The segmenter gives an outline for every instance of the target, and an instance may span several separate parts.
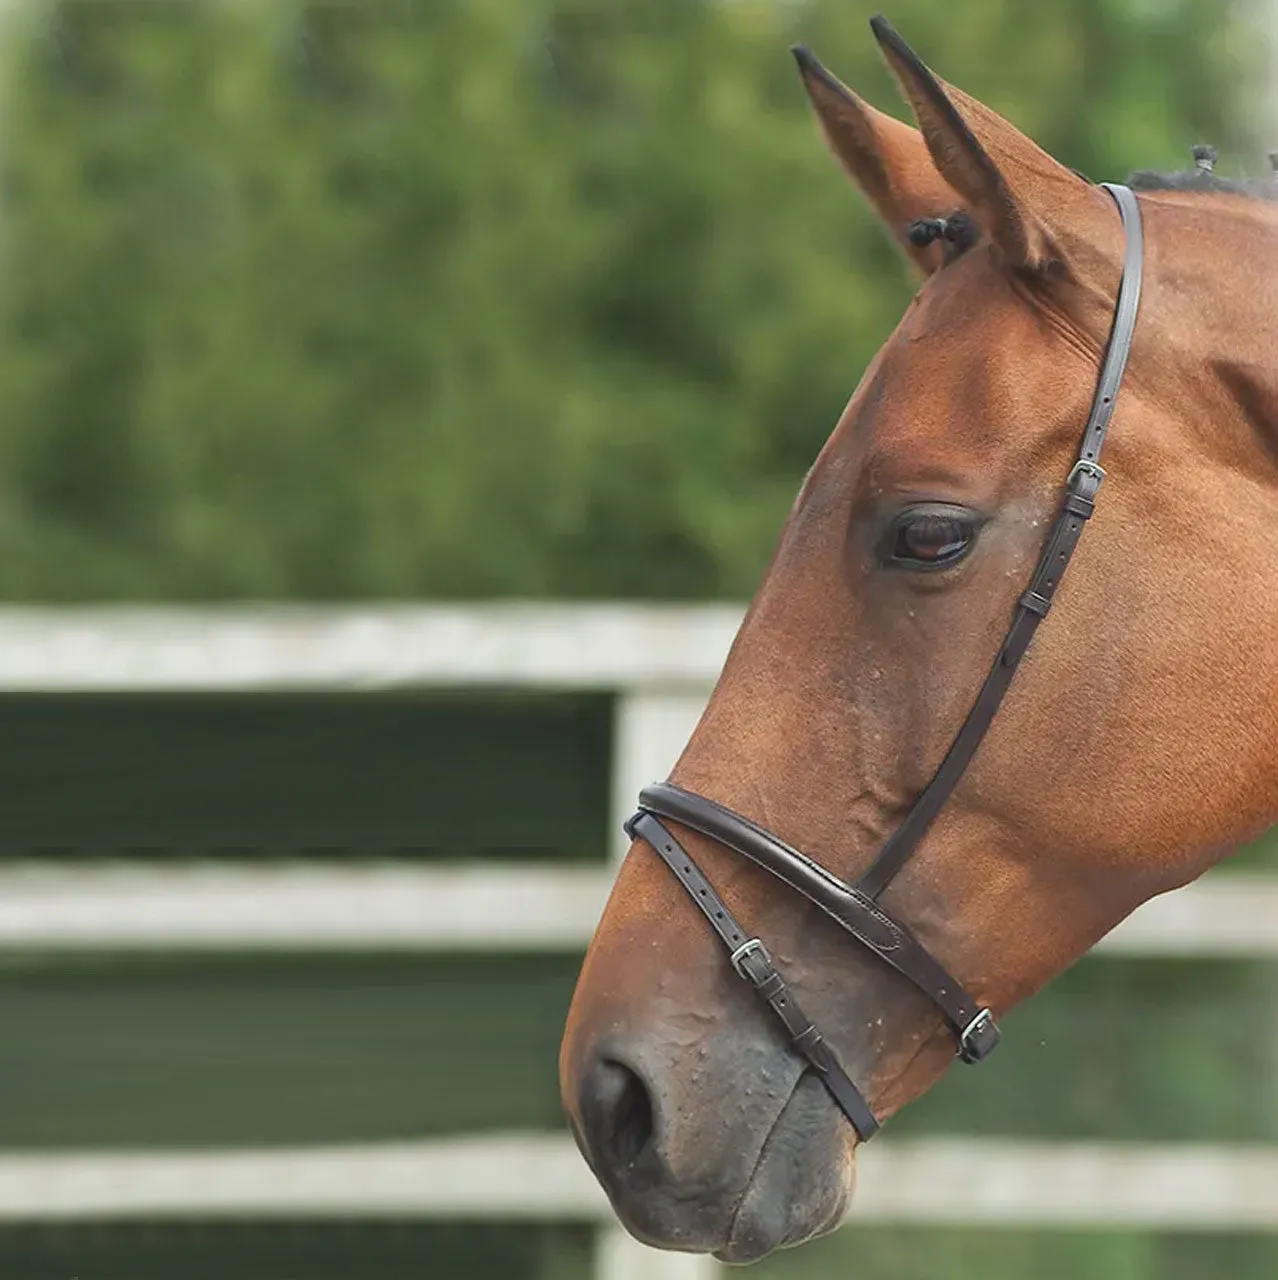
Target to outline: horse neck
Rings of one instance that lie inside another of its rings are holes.
[[[1145,435],[1135,445],[1174,463],[1160,470],[1159,483],[1190,531],[1179,550],[1190,557],[1201,554],[1210,566],[1188,575],[1211,595],[1197,601],[1200,652],[1212,655],[1219,694],[1237,709],[1236,734],[1222,746],[1239,795],[1236,830],[1216,846],[1215,857],[1223,856],[1278,821],[1278,650],[1273,638],[1278,632],[1278,266],[1278,213],[1278,205],[1234,195],[1148,200],[1147,286],[1138,327],[1133,390],[1154,413],[1158,439]]]
[[[1152,250],[1147,261],[1146,303],[1137,335],[1147,334],[1155,357],[1147,363],[1147,385],[1169,415],[1178,420],[1203,466],[1221,466],[1236,486],[1257,485],[1278,501],[1278,265],[1278,203],[1234,196],[1179,196],[1152,198],[1147,216]]]

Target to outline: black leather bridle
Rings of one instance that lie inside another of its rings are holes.
[[[937,770],[900,825],[856,885],[847,884],[767,830],[714,801],[664,781],[641,791],[638,811],[626,824],[627,833],[648,843],[668,865],[728,949],[732,966],[782,1021],[796,1049],[808,1060],[863,1141],[879,1129],[879,1120],[811,1020],[801,1011],[761,940],[742,927],[661,819],[666,818],[707,836],[753,861],[809,900],[932,1000],[952,1028],[963,1062],[981,1061],[997,1046],[1000,1034],[990,1010],[979,1005],[909,932],[879,906],[878,899],[908,859],[962,777],[989,728],[1036,629],[1045,618],[1094,505],[1104,473],[1098,461],[1130,354],[1141,291],[1144,240],[1138,202],[1129,187],[1102,183],[1118,205],[1126,239],[1125,258],[1112,327],[1080,451],[1066,481],[1062,507],[1048,535],[1028,589],[1021,595],[1011,626],[969,714]]]

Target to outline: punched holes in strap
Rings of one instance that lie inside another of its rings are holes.
[[[675,875],[734,957],[749,946],[749,936],[687,853],[666,828],[651,814],[641,810],[624,824],[625,832],[633,838],[642,838],[654,849]],[[747,976],[735,958],[732,965],[743,977]]]
[[[1069,474],[1062,509],[1052,528],[1030,585],[1018,601],[1021,611],[1010,629],[995,668],[1006,673],[1002,681],[981,690],[976,706],[985,705],[981,735],[992,721],[1011,675],[1025,653],[1037,627],[1050,610],[1057,590],[1081,538],[1083,528],[1095,509],[1095,499],[1105,474],[1100,465],[1080,459]]]

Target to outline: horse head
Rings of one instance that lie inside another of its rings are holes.
[[[919,292],[865,374],[804,482],[703,717],[670,777],[683,792],[711,799],[778,836],[844,882],[856,883],[932,781],[1026,604],[1076,478],[1080,434],[1095,411],[1130,240],[1112,195],[1053,159],[997,113],[936,77],[881,19],[873,30],[914,112],[917,129],[876,111],[800,49],[799,69],[829,147],[924,276]],[[964,772],[876,903],[982,1007],[999,1016],[1063,970],[1142,902],[1190,880],[1278,818],[1278,289],[1266,264],[1278,254],[1278,205],[1206,176],[1199,182],[1142,184],[1144,297],[1106,450],[1103,498],[1090,488],[1077,511],[1090,518],[1062,587]],[[561,1090],[579,1144],[627,1227],[653,1244],[747,1261],[836,1226],[852,1189],[859,1138],[818,1069],[727,965],[720,940],[688,899],[699,892],[639,838],[629,852],[584,963],[562,1047]],[[954,1027],[923,988],[765,870],[670,813],[667,830],[747,931],[765,938],[780,973],[875,1117],[884,1119],[929,1088],[955,1061]]]

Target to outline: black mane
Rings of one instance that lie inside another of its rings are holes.
[[[1180,191],[1200,193],[1237,195],[1267,201],[1278,201],[1278,181],[1273,178],[1227,178],[1198,168],[1182,172],[1137,171],[1128,178],[1127,185],[1137,191]]]
[[[1268,202],[1278,202],[1278,151],[1271,158],[1276,173],[1268,178],[1243,177],[1233,178],[1220,176],[1201,163],[1191,170],[1172,172],[1139,169],[1128,177],[1127,185],[1137,192],[1177,191],[1216,195],[1235,195]],[[960,209],[947,217],[921,218],[907,225],[904,236],[919,247],[938,241],[944,245],[944,266],[948,266],[980,241],[980,232],[975,222],[965,210]],[[1216,155],[1212,148],[1197,148],[1205,153],[1210,153],[1212,163]],[[1091,181],[1076,170],[1078,176]]]

